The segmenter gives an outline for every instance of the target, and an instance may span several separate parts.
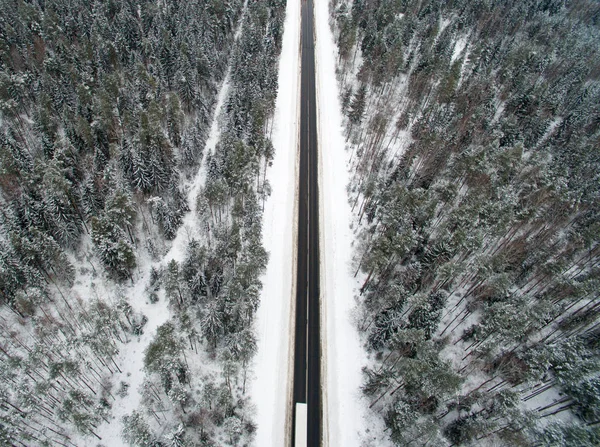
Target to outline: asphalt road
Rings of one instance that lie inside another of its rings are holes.
[[[321,367],[319,281],[319,241],[318,164],[314,53],[313,0],[303,0],[301,6],[301,33],[301,103],[298,227],[298,246],[296,297],[296,314],[293,397],[295,402],[307,403],[307,440],[310,447],[320,446],[322,436],[321,423],[322,419],[320,371]]]

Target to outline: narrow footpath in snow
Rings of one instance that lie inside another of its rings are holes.
[[[258,340],[258,351],[254,362],[254,378],[250,392],[257,409],[256,416],[257,429],[255,445],[262,447],[285,447],[289,441],[286,435],[291,427],[288,411],[291,399],[292,365],[290,357],[293,353],[291,332],[294,328],[291,320],[293,316],[295,242],[296,208],[295,203],[297,180],[300,63],[299,58],[300,32],[300,0],[288,0],[287,5],[278,76],[278,91],[274,119],[273,144],[275,151],[274,159],[267,176],[273,192],[265,203],[263,219],[263,244],[269,255],[267,270],[262,279],[264,287],[256,320]]]

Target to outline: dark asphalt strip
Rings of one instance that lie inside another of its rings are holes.
[[[307,434],[308,446],[316,447],[321,445],[322,431],[321,385],[320,374],[321,370],[319,264],[319,238],[318,165],[316,111],[313,13],[313,0],[302,0],[301,105],[298,228],[298,243],[295,345],[294,362],[294,385],[293,392],[294,402],[307,403]],[[295,426],[291,432],[294,437]]]

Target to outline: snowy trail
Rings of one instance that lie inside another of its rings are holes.
[[[320,172],[321,258],[321,280],[323,356],[323,375],[325,382],[323,401],[323,432],[325,445],[350,447],[361,445],[362,434],[367,430],[365,415],[366,404],[361,399],[360,389],[361,381],[361,368],[366,362],[366,354],[361,346],[358,334],[352,319],[352,312],[356,305],[354,298],[357,294],[358,284],[351,271],[353,234],[350,228],[352,213],[347,198],[346,186],[350,178],[348,170],[349,155],[345,150],[341,113],[335,69],[337,51],[329,25],[328,2],[315,2],[316,56],[316,89],[319,138]]]
[[[254,361],[254,379],[250,387],[250,392],[257,409],[257,429],[255,445],[262,447],[281,447],[287,445],[286,433],[289,428],[288,402],[291,397],[292,370],[290,360],[292,340],[290,334],[293,329],[291,322],[292,314],[294,261],[295,257],[294,228],[296,224],[295,209],[299,111],[299,85],[300,5],[299,0],[287,0],[286,15],[279,67],[279,86],[275,110],[273,140],[275,156],[267,177],[273,192],[266,202],[263,220],[263,243],[269,254],[269,261],[265,275],[262,279],[264,287],[257,316],[258,352]]]
[[[190,210],[183,218],[181,227],[180,227],[169,251],[162,262],[166,263],[173,259],[180,261],[184,260],[186,247],[188,246],[190,240],[199,238],[199,221],[196,214],[196,199],[201,188],[205,184],[206,174],[206,164],[202,161],[196,175],[190,185],[187,199]],[[220,118],[222,110],[229,93],[231,70],[231,62],[230,62],[218,94],[217,103],[213,115],[208,139],[207,139],[203,153],[204,160],[208,154],[213,154],[221,134],[219,117]],[[234,41],[238,41],[242,31],[248,0],[245,0],[242,11],[239,24],[234,36]]]
[[[191,240],[201,238],[199,230],[199,221],[196,212],[196,199],[200,190],[205,183],[206,177],[206,164],[202,162],[195,177],[189,186],[189,190],[187,199],[190,210],[183,218],[181,227],[180,227],[169,251],[165,256],[163,262],[165,264],[174,259],[178,261],[183,261],[185,257],[185,251]],[[229,66],[227,72],[220,89],[217,102],[212,119],[210,132],[204,148],[203,157],[205,160],[207,155],[213,153],[221,135],[219,119],[229,91],[229,86],[231,66]],[[236,40],[239,35],[241,26],[236,33]]]
[[[129,290],[129,302],[135,310],[145,315],[148,319],[142,335],[123,345],[119,355],[119,362],[122,372],[114,374],[111,381],[117,385],[122,381],[129,383],[129,395],[123,398],[117,397],[113,407],[111,423],[99,426],[97,432],[102,439],[101,444],[111,447],[129,447],[121,438],[122,417],[137,409],[141,402],[140,388],[145,378],[144,363],[144,351],[154,337],[157,328],[171,319],[171,313],[163,293],[155,305],[148,302],[145,292],[145,287],[148,282],[151,262],[144,259],[140,266],[143,273]],[[182,263],[188,243],[194,238],[200,238],[199,228],[200,223],[196,213],[196,198],[200,189],[205,184],[206,172],[205,163],[201,162],[199,169],[192,182],[188,186],[188,204],[190,211],[186,214],[169,251],[160,262],[153,264],[166,266],[171,259]],[[213,114],[210,132],[203,151],[204,156],[213,152],[221,134],[219,119],[228,95],[231,67],[230,63],[219,91],[217,103]],[[236,43],[241,34],[248,0],[245,0],[239,24],[234,36]],[[113,394],[118,390],[113,389]]]

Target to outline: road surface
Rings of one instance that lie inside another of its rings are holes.
[[[318,166],[315,79],[313,12],[313,0],[303,0],[301,6],[302,11],[301,20],[301,103],[298,223],[298,242],[295,345],[294,360],[294,381],[293,394],[294,402],[307,403],[307,445],[311,447],[321,446],[321,424],[322,418],[320,373],[321,369],[319,269],[319,215]],[[292,431],[293,437],[296,427]]]

